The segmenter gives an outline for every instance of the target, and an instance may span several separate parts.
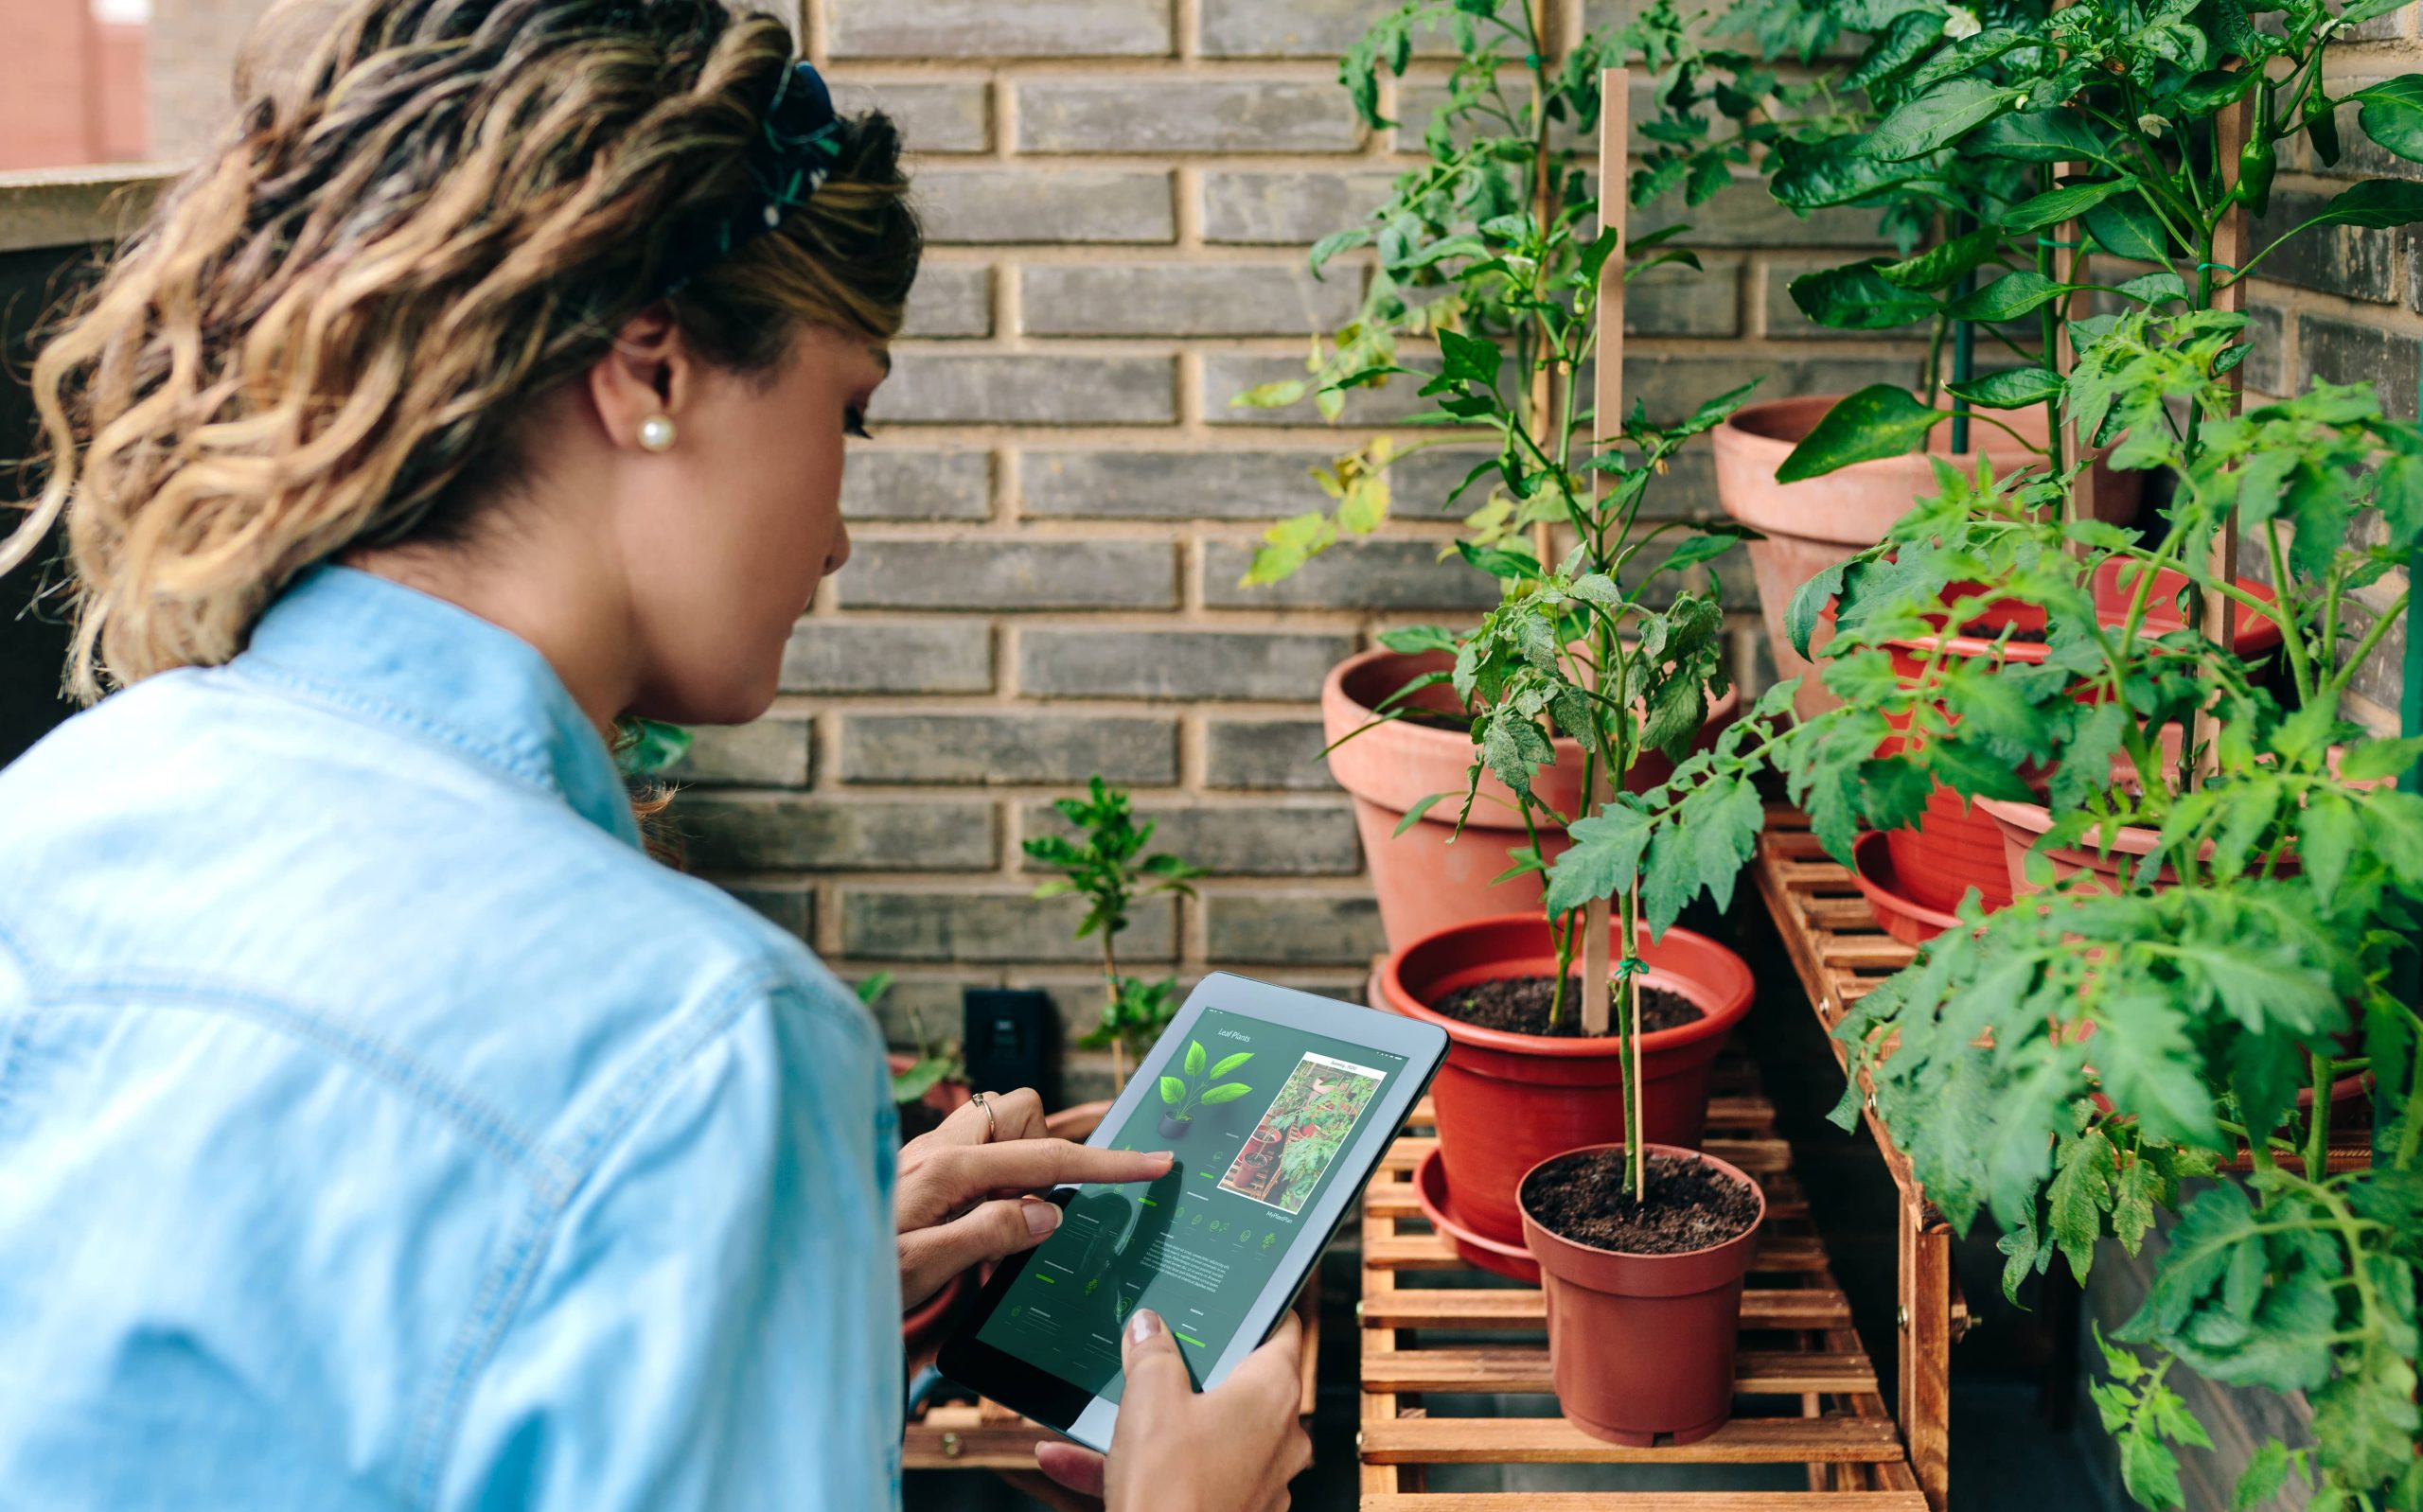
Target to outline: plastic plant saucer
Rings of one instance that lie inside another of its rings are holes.
[[[1879,831],[1861,835],[1854,847],[1854,879],[1880,926],[1893,939],[1915,947],[1957,925],[1957,917],[1924,905],[1904,895],[1890,853],[1887,836]]]
[[[1418,1162],[1413,1182],[1417,1201],[1424,1217],[1449,1240],[1459,1257],[1475,1266],[1515,1280],[1537,1286],[1542,1281],[1538,1264],[1525,1245],[1491,1239],[1464,1225],[1454,1216],[1440,1152],[1435,1147]]]

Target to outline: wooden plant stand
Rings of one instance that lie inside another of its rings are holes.
[[[1926,1512],[1929,1503],[1878,1393],[1876,1379],[1791,1168],[1790,1146],[1774,1135],[1774,1113],[1746,1061],[1732,1056],[1718,1064],[1706,1149],[1757,1178],[1768,1197],[1769,1214],[1744,1296],[1737,1390],[1754,1399],[1756,1415],[1742,1415],[1707,1440],[1681,1448],[1631,1449],[1596,1440],[1556,1416],[1440,1416],[1424,1406],[1424,1393],[1541,1395],[1551,1391],[1543,1297],[1537,1287],[1446,1288],[1403,1284],[1412,1274],[1471,1271],[1421,1218],[1412,1182],[1417,1162],[1435,1146],[1426,1099],[1392,1148],[1364,1199],[1360,1453],[1361,1512]],[[1427,1466],[1547,1464],[1804,1465],[1807,1491],[1428,1492]],[[1434,1341],[1424,1330],[1520,1333],[1522,1341],[1484,1346]]]

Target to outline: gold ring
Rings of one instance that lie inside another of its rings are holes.
[[[997,1116],[985,1092],[978,1091],[971,1094],[971,1100],[985,1113],[987,1120],[987,1130],[986,1142],[993,1142],[997,1135],[998,1130]]]

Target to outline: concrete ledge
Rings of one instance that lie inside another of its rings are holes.
[[[0,252],[84,245],[117,240],[128,234],[150,209],[160,189],[182,169],[155,165],[107,165],[97,167],[0,172]]]

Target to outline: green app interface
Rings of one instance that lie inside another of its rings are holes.
[[[1147,1307],[1165,1319],[1198,1382],[1221,1354],[1300,1232],[1305,1217],[1405,1061],[1398,1057],[1253,1017],[1214,1009],[1204,1011],[1189,1034],[1167,1038],[1162,1063],[1140,1069],[1148,1092],[1111,1143],[1118,1149],[1175,1152],[1173,1169],[1148,1186],[1081,1187],[1066,1207],[1063,1224],[1045,1241],[976,1336],[979,1340],[1116,1402],[1122,1383],[1120,1332],[1131,1311]]]

